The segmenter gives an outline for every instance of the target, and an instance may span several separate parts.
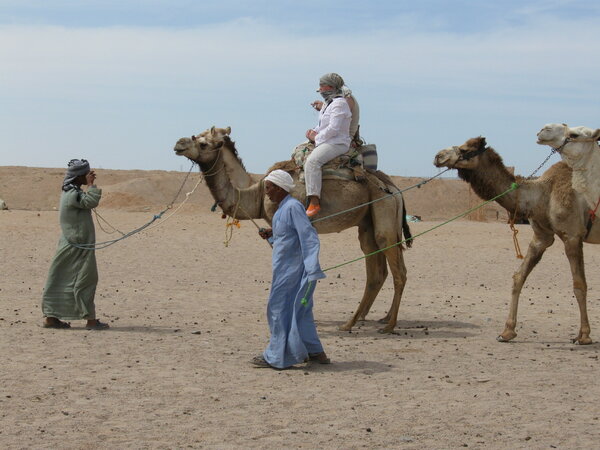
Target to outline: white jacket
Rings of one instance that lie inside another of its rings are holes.
[[[349,147],[351,140],[349,131],[352,115],[350,108],[344,97],[334,98],[330,104],[322,108],[319,115],[319,124],[313,130],[317,132],[314,145],[318,146],[324,143],[331,144],[343,144]]]

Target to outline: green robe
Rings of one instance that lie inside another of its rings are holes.
[[[58,248],[51,265],[47,281],[44,290],[42,304],[42,309],[44,317],[52,317],[63,320],[96,319],[94,299],[98,276],[94,249],[89,250],[77,248],[68,243],[72,242],[78,244],[95,244],[95,230],[91,210],[97,206],[101,197],[102,190],[92,186],[85,192],[75,189],[62,193],[60,203],[60,222],[62,233],[58,244]]]

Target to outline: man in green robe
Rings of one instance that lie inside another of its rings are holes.
[[[88,161],[74,159],[69,162],[67,172],[64,178],[60,203],[60,223],[62,232],[43,293],[42,310],[45,318],[43,326],[47,328],[70,328],[69,320],[86,319],[86,329],[108,329],[108,324],[99,321],[96,317],[94,300],[98,277],[94,246],[95,242],[95,231],[91,210],[99,204],[102,191],[95,186],[95,172],[90,170]],[[84,192],[80,187],[85,184],[89,188]]]

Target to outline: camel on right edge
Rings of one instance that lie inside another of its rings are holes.
[[[573,169],[572,182],[573,189],[582,194],[586,200],[589,208],[594,211],[598,206],[600,195],[600,148],[598,144],[600,137],[600,129],[593,129],[581,126],[571,128],[565,124],[546,124],[537,135],[537,143],[541,145],[548,145],[559,153],[564,162]]]
[[[573,342],[580,344],[591,344],[590,327],[587,312],[587,287],[584,268],[583,242],[598,244],[600,240],[600,227],[596,222],[587,234],[588,207],[584,196],[573,189],[571,185],[572,169],[563,162],[556,163],[537,179],[527,179],[512,175],[504,165],[502,159],[491,147],[487,147],[485,138],[477,137],[468,140],[460,146],[449,147],[438,152],[433,162],[436,167],[457,168],[459,177],[471,185],[472,189],[484,200],[488,200],[510,189],[512,183],[518,183],[519,187],[496,200],[502,206],[513,216],[529,219],[534,234],[522,264],[513,276],[512,295],[508,317],[503,331],[496,340],[506,342],[515,338],[519,297],[523,286],[528,276],[540,260],[546,249],[552,245],[556,235],[563,241],[566,255],[569,261],[573,280],[573,291],[578,303],[580,315],[580,329]]]

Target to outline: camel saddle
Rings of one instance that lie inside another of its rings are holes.
[[[365,169],[372,169],[374,168],[365,163],[365,159],[363,156],[363,151],[368,151],[370,159],[373,152],[376,158],[375,145],[367,145],[369,146],[351,147],[348,152],[331,160],[323,166],[323,178],[341,178],[349,180],[361,181],[365,181]],[[290,162],[293,163],[296,169],[300,169],[300,180],[304,179],[304,173],[303,169],[306,159],[315,147],[314,143],[307,141],[297,146],[292,153]]]

